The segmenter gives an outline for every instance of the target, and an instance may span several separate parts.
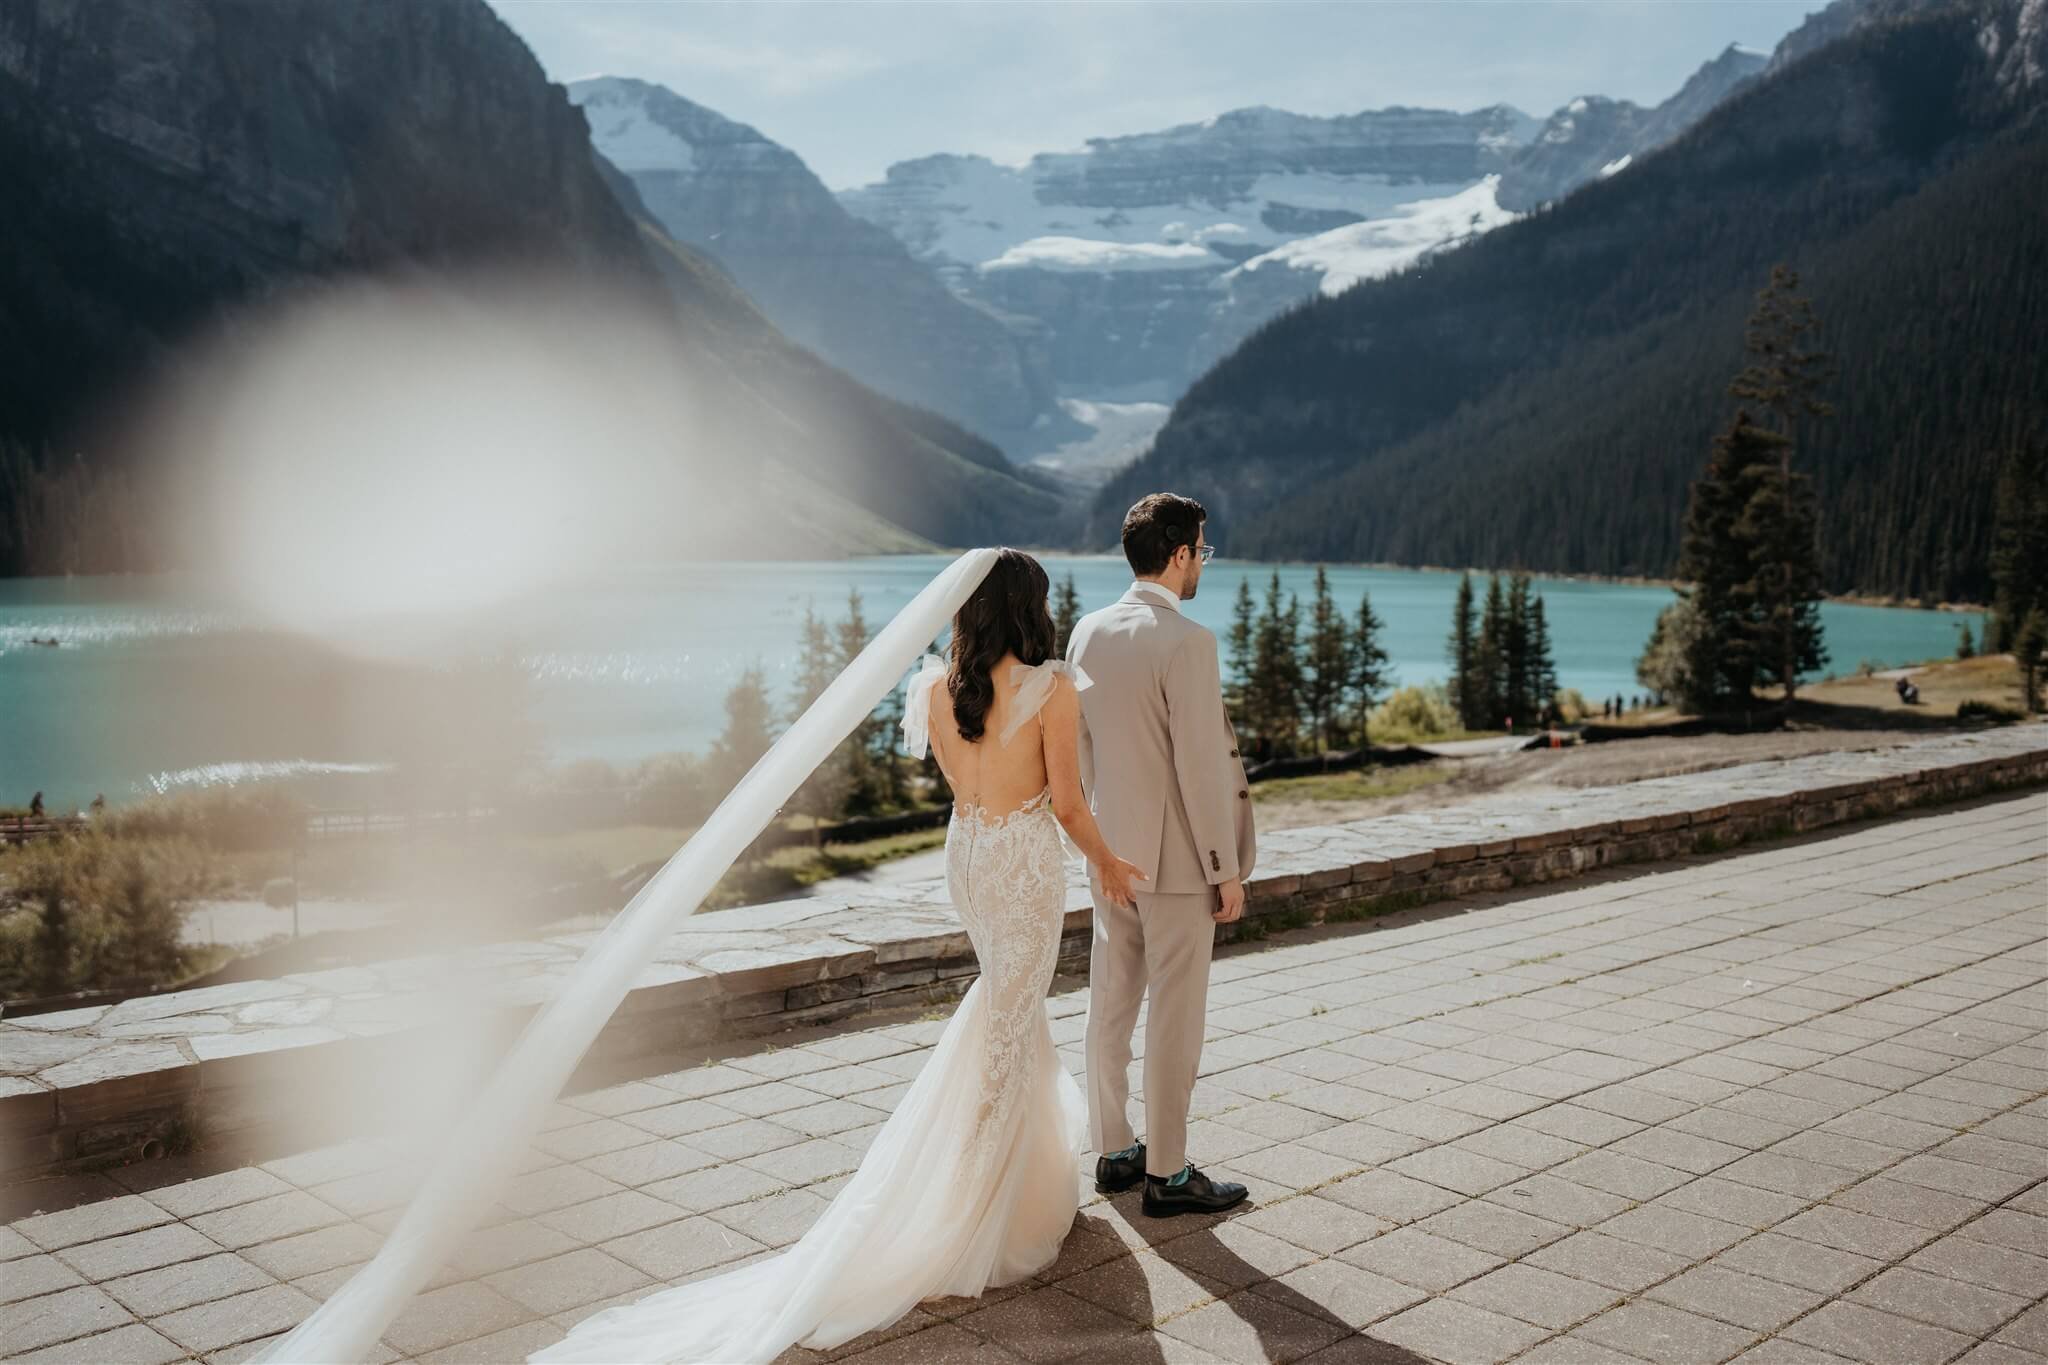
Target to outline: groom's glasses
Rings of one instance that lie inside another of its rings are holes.
[[[1217,549],[1214,545],[1204,544],[1193,547],[1204,565],[1208,564],[1216,555]]]

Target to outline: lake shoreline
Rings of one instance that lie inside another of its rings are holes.
[[[1381,561],[1312,560],[1242,560],[1220,553],[1216,563],[1252,564],[1279,569],[1318,567],[1458,575],[1469,574],[1480,580],[1497,573],[1504,576],[1516,571],[1508,568],[1458,567],[1431,564],[1421,565]],[[1991,604],[1951,600],[1930,604],[1920,600],[1879,594],[1849,592],[1822,594],[1823,601],[1849,605],[1946,612],[1957,614],[1990,612]],[[1657,587],[1675,590],[1688,586],[1686,579],[1639,575],[1615,575],[1584,571],[1528,570],[1532,578],[1622,586]],[[1029,546],[1030,553],[1067,558],[1116,558],[1113,551],[1086,552],[1051,546]]]
[[[1458,575],[1469,574],[1478,579],[1515,573],[1516,569],[1407,564],[1384,561],[1309,560],[1241,560],[1222,555],[1217,562],[1255,565],[1277,569],[1318,567]],[[1991,612],[1991,604],[1962,601],[1932,603],[1889,595],[1850,592],[1823,594],[1821,600],[1838,604],[1966,614]],[[1615,575],[1577,571],[1528,570],[1533,578],[1569,582],[1676,589],[1688,586],[1684,579],[1639,575]],[[155,570],[53,575],[0,575],[0,582],[99,580],[145,580],[195,572],[189,569],[169,568]],[[758,563],[777,564],[794,562],[835,563],[960,554],[959,548],[806,558],[802,556]],[[1021,547],[1036,555],[1066,559],[1117,559],[1115,551],[1080,551],[1065,547],[1032,545]],[[741,568],[758,561],[679,558],[632,566],[660,568],[707,564]]]

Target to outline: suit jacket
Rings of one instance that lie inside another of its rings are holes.
[[[1092,682],[1081,694],[1080,776],[1098,823],[1112,851],[1150,874],[1145,891],[1187,895],[1251,873],[1255,855],[1254,821],[1239,747],[1222,699],[1217,643],[1211,631],[1134,588],[1115,603],[1082,618],[1072,633],[1067,656]]]

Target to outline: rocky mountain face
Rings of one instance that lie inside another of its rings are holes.
[[[717,259],[783,334],[885,394],[933,409],[1002,444],[1041,439],[1059,419],[1047,360],[1032,328],[1011,325],[974,301],[955,295],[891,234],[847,212],[797,155],[754,130],[651,83],[618,77],[600,77],[571,83],[570,98],[584,110],[596,149],[630,178],[647,209],[669,235]]]
[[[1060,396],[1071,414],[1117,412],[1119,430],[1050,450],[1037,443],[1018,450],[1066,473],[1107,449],[1132,450],[1129,413],[1162,410],[1262,324],[1292,306],[1409,267],[1602,174],[1682,131],[1762,66],[1763,57],[1731,48],[1655,111],[1612,100],[1577,100],[1544,124],[1504,104],[1468,112],[1397,107],[1326,119],[1255,107],[1151,134],[1091,140],[1081,151],[1042,154],[1015,168],[971,156],[939,155],[896,164],[882,181],[838,196],[851,212],[887,230],[962,296],[1041,330]]]
[[[700,415],[706,504],[732,498],[728,527],[752,508],[802,553],[978,540],[1049,517],[1059,500],[1012,469],[999,451],[942,418],[874,394],[787,341],[713,263],[669,239],[592,150],[584,118],[482,0],[414,0],[394,5],[344,5],[315,0],[21,0],[0,8],[0,183],[7,186],[6,232],[0,234],[0,445],[109,459],[108,418],[178,363],[188,342],[325,282],[360,276],[455,285],[479,268],[508,266],[625,287],[645,299],[688,360],[674,380]],[[21,570],[34,528],[0,488],[0,572]]]
[[[1675,139],[1765,68],[1770,56],[1732,44],[1717,57],[1700,68],[1675,95],[1653,108],[1598,96],[1578,97],[1554,113],[1501,179],[1498,198],[1503,207],[1518,213],[1559,198],[1586,182],[1616,174],[1640,157]]]

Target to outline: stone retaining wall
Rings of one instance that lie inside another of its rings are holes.
[[[593,935],[586,933],[444,955],[227,985],[0,1022],[0,1181],[173,1147],[195,1123],[211,1140],[262,1133],[315,1099],[374,1128],[397,1102],[384,1079],[426,1047],[500,1047],[563,982]],[[1917,806],[2048,781],[2048,726],[2030,724],[1947,736],[1898,747],[1757,763],[1538,798],[1503,794],[1458,807],[1266,835],[1245,921],[1233,937],[1328,920],[1400,915],[1428,902],[1574,876],[1595,868],[1709,851]],[[846,1019],[878,1008],[957,996],[978,971],[968,940],[937,880],[696,916],[665,940],[585,1060],[586,1079],[673,1066],[690,1047]],[[1091,913],[1078,867],[1070,888],[1062,966],[1085,972]]]

